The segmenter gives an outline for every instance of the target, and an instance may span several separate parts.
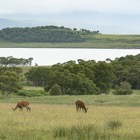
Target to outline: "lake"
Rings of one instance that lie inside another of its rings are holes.
[[[44,65],[52,65],[58,63],[63,63],[71,60],[75,60],[82,59],[86,61],[89,60],[95,60],[96,62],[100,61],[104,61],[108,58],[111,58],[109,59],[113,60],[117,57],[119,57],[129,55],[135,55],[140,54],[140,49],[81,49],[61,48],[57,49],[59,48],[0,48],[0,57],[5,57],[12,56],[16,58],[26,58],[33,57],[33,66],[36,62],[39,66]]]

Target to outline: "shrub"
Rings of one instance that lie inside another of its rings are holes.
[[[118,84],[115,88],[115,89],[112,93],[116,95],[128,95],[132,94],[133,90],[132,92],[131,87],[130,83],[129,83],[125,81],[123,82],[121,82],[119,87]]]
[[[20,96],[25,96],[30,97],[37,96],[41,96],[45,95],[45,92],[41,90],[19,90],[16,94]]]
[[[50,95],[62,95],[61,87],[57,84],[55,84],[51,87],[50,91]]]

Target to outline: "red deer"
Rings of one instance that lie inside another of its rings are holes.
[[[85,111],[85,114],[87,112],[88,108],[86,108],[84,102],[83,102],[79,100],[78,100],[75,102],[76,106],[77,113],[79,109],[80,111],[81,109]]]
[[[27,111],[29,110],[30,111],[31,110],[29,106],[28,108],[29,104],[29,102],[27,101],[20,101],[22,102],[18,102],[15,108],[11,108],[14,110],[16,110],[18,108],[23,111],[23,107],[26,107]]]

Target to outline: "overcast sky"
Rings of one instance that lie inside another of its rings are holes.
[[[101,30],[100,32],[106,33],[135,34],[140,34],[140,0],[0,0],[0,18],[4,18],[4,17],[12,19],[12,18],[15,19],[16,17],[21,20],[31,19],[31,20],[36,18],[36,20],[38,19],[43,21],[44,20],[48,20],[48,23],[63,24],[64,26],[68,25],[69,26],[73,26],[81,28],[82,27],[88,27],[86,28]],[[45,17],[44,19],[45,15],[47,15],[46,18]]]

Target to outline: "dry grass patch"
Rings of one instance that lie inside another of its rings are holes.
[[[30,106],[32,110],[28,113],[25,108],[23,112],[18,110],[14,111],[11,109],[16,105],[10,103],[4,104],[6,103],[0,103],[0,109],[1,107],[0,114],[0,139],[17,140],[29,139],[30,140],[43,140],[50,139],[48,140],[58,139],[62,140],[63,139],[67,140],[68,139],[84,139],[82,140],[89,139],[100,139],[109,140],[107,139],[113,140],[111,139],[117,140],[140,139],[140,107],[133,108],[135,107],[106,107],[88,106],[89,110],[86,114],[82,112],[77,113],[74,105],[57,105],[35,104],[31,104]]]

